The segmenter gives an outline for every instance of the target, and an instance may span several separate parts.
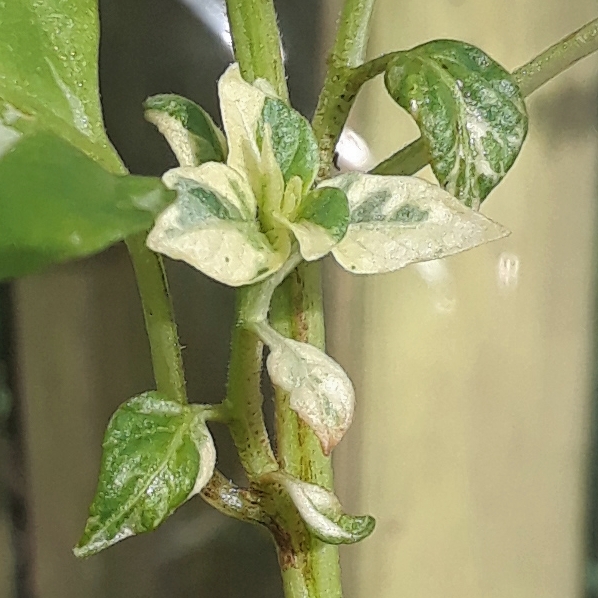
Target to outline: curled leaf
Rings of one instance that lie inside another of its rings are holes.
[[[155,392],[147,392],[128,401],[117,410],[109,422],[104,439],[102,461],[97,491],[90,509],[90,514],[82,537],[74,551],[77,557],[90,556],[128,537],[155,529],[180,505],[203,488],[213,473],[216,455],[212,439],[203,419],[200,407],[186,406],[167,399]]]
[[[156,126],[168,142],[180,165],[189,167],[198,166],[206,162],[225,162],[227,155],[227,146],[224,136],[207,112],[190,100],[174,94],[161,94],[149,98],[144,102],[145,118]]]
[[[323,182],[319,188],[338,187],[346,193],[351,211],[351,218],[347,233],[339,244],[332,248],[332,252],[339,264],[349,271],[359,274],[383,273],[397,270],[409,264],[441,258],[461,252],[508,235],[507,229],[465,206],[441,188],[416,177],[365,175],[352,172]]]
[[[286,338],[275,331],[266,323],[254,324],[256,332],[269,347],[270,353],[267,359],[267,369],[273,383],[290,394],[290,406],[312,429],[320,441],[324,453],[329,454],[342,438],[351,424],[354,410],[355,395],[352,383],[340,365],[314,346]]]
[[[147,240],[148,247],[171,258],[184,261],[216,280],[232,286],[238,286],[255,283],[265,278],[280,268],[290,253],[290,243],[287,235],[273,231],[267,235],[261,232],[255,217],[256,205],[252,190],[246,180],[233,169],[223,164],[209,163],[195,169],[176,169],[166,174],[164,180],[167,185],[178,192],[177,200],[159,216]]]
[[[358,542],[366,538],[374,531],[375,521],[372,516],[352,516],[345,514],[337,497],[332,493],[319,486],[301,481],[286,475],[283,484],[309,530],[322,541],[331,544],[350,544]]]
[[[502,179],[515,161],[526,136],[528,119],[522,94],[510,74],[478,48],[462,42],[447,40],[436,40],[399,54],[391,62],[386,72],[386,87],[397,103],[410,112],[418,124],[431,156],[431,165],[441,185],[468,206],[476,208]]]

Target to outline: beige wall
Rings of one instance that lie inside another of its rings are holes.
[[[334,351],[349,369],[359,391],[356,423],[337,458],[342,492],[353,509],[376,515],[379,527],[371,539],[344,552],[347,595],[386,598],[573,598],[582,594],[584,477],[592,364],[593,253],[592,244],[595,216],[597,147],[596,128],[596,59],[590,58],[537,93],[529,103],[531,121],[530,136],[513,171],[483,207],[483,212],[513,230],[510,238],[427,267],[412,267],[395,274],[358,280],[335,270],[337,315],[330,331]],[[409,47],[440,36],[461,39],[480,46],[510,69],[517,66],[596,15],[595,3],[589,0],[451,0],[378,0],[371,54]],[[362,98],[353,124],[370,142],[378,158],[383,158],[418,134],[415,125],[388,99],[379,80]]]

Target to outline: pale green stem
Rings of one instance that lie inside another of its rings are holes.
[[[126,238],[126,243],[134,269],[142,306],[151,355],[154,376],[157,390],[170,399],[185,404],[187,400],[185,379],[179,339],[162,258],[145,246],[146,233],[140,233]],[[128,171],[113,148],[107,145],[100,155],[103,165],[110,171],[119,175],[127,175]]]
[[[595,19],[549,48],[532,60],[513,72],[513,76],[520,88],[525,98],[556,76],[575,64],[580,60],[598,50],[598,19]],[[413,175],[428,164],[430,160],[430,156],[423,140],[419,138],[394,154],[373,169],[371,173],[387,175]],[[373,61],[367,69],[372,77],[384,71],[384,65],[392,55],[387,55]]]
[[[176,324],[170,299],[165,271],[161,257],[149,250],[145,245],[146,233],[128,237],[127,244],[134,268],[142,304],[151,353],[154,374],[157,390],[172,400],[182,403],[187,403],[184,372]]]
[[[272,0],[226,0],[227,8],[236,59],[239,63],[242,75],[249,83],[257,79],[265,79],[273,86],[277,93],[283,100],[288,101],[288,93],[283,62],[281,41],[277,23],[275,9]]]

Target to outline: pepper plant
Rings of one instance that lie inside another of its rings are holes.
[[[51,264],[93,254],[124,239],[135,268],[151,350],[156,387],[123,403],[107,425],[97,491],[75,556],[88,557],[128,537],[156,529],[182,504],[197,494],[226,515],[267,528],[275,541],[287,598],[333,598],[342,596],[337,544],[360,542],[375,530],[373,517],[346,514],[334,493],[330,455],[354,419],[355,391],[346,373],[325,351],[319,260],[330,253],[343,268],[357,275],[392,272],[416,262],[444,258],[506,236],[508,231],[482,214],[479,207],[512,167],[528,133],[525,97],[555,75],[598,48],[598,20],[592,22],[511,74],[481,50],[463,42],[441,39],[365,61],[365,53],[374,0],[345,0],[323,90],[312,123],[290,107],[273,0],[226,0],[236,58],[217,82],[223,132],[203,109],[184,97],[166,94],[147,99],[145,117],[163,133],[180,165],[159,179],[129,175],[104,132],[97,82],[98,20],[96,0],[12,0],[0,4],[0,278],[7,279],[35,272]],[[203,274],[238,289],[227,388],[221,404],[206,405],[188,402],[181,356],[162,256],[186,262]],[[367,173],[333,174],[334,150],[359,90],[368,80],[383,74],[388,94],[417,122],[422,136]],[[249,484],[242,489],[220,474],[208,422],[228,426]],[[275,437],[270,439],[264,422],[262,376],[264,365],[274,389]],[[412,176],[429,162],[439,184]]]

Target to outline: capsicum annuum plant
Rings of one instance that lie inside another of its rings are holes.
[[[524,98],[540,85],[598,47],[598,19],[511,74],[481,50],[459,41],[438,40],[366,61],[367,31],[375,0],[345,0],[324,86],[312,124],[289,105],[273,0],[226,0],[236,57],[218,81],[222,132],[203,109],[184,97],[168,94],[151,97],[145,103],[145,116],[166,138],[180,165],[159,178],[130,176],[105,135],[97,86],[98,21],[96,0],[14,0],[0,5],[0,278],[8,279],[34,272],[51,264],[89,255],[125,239],[135,268],[152,355],[156,387],[125,402],[112,417],[106,430],[98,487],[83,534],[74,551],[78,557],[88,557],[128,537],[153,530],[183,503],[198,494],[226,515],[266,527],[275,539],[287,598],[339,598],[342,594],[336,544],[360,542],[374,531],[374,517],[347,515],[334,493],[330,455],[353,421],[356,397],[350,378],[324,350],[319,260],[330,254],[346,270],[357,275],[389,273],[418,262],[441,259],[504,237],[508,231],[479,212],[483,202],[513,166],[526,137],[528,122]],[[239,289],[226,395],[218,406],[189,402],[162,256],[186,262],[205,275]],[[332,174],[333,153],[356,96],[367,80],[383,74],[388,93],[418,124],[422,137],[367,173]],[[227,425],[248,478],[248,487],[240,488],[220,473],[208,422]],[[276,436],[271,440],[263,422],[261,376],[264,361],[274,390]],[[439,184],[412,176],[429,162]]]

